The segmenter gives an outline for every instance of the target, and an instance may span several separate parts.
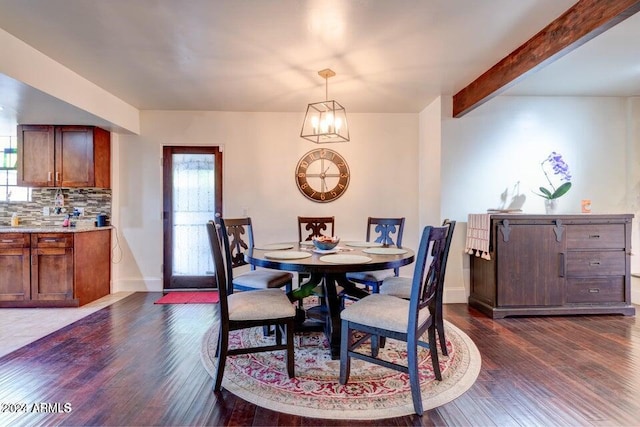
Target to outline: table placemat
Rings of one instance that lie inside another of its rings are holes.
[[[311,241],[303,241],[299,242],[300,246],[313,246],[313,242]]]
[[[312,256],[312,254],[307,252],[295,251],[279,251],[275,252],[268,252],[263,255],[269,259],[276,259],[283,260],[300,259],[307,258]]]
[[[359,255],[337,254],[331,255],[326,255],[319,258],[323,262],[339,264],[359,264],[371,262],[371,258],[364,256]]]
[[[386,255],[399,255],[407,253],[408,251],[404,249],[398,248],[389,248],[379,247],[376,247],[372,248],[367,248],[362,250],[362,252],[369,253],[369,254]]]
[[[353,247],[364,247],[368,248],[373,247],[381,247],[383,243],[375,242],[357,241],[353,241],[351,242],[346,242],[345,245]]]
[[[272,243],[274,244],[270,244],[260,245],[256,246],[256,249],[265,250],[284,250],[291,249],[295,246],[294,245],[289,243]]]

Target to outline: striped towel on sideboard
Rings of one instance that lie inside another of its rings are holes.
[[[490,260],[489,250],[490,238],[490,214],[468,214],[467,235],[465,249],[465,253],[473,254],[484,259]]]

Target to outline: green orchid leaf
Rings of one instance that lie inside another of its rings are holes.
[[[295,301],[301,300],[305,298],[314,294],[314,290],[318,286],[314,284],[304,284],[299,287],[293,290],[287,295],[290,301],[294,302]]]
[[[555,199],[560,197],[567,193],[570,189],[573,183],[569,182],[565,182],[551,195],[550,196],[551,199]]]
[[[552,198],[552,194],[550,191],[543,187],[538,188],[543,195],[543,197],[548,198]]]

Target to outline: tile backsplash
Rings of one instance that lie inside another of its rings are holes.
[[[84,216],[78,219],[82,220],[93,221],[98,213],[103,213],[111,217],[111,190],[94,188],[68,189],[61,189],[64,197],[64,206],[66,212],[55,215],[54,200],[57,190],[56,188],[32,188],[32,200],[28,202],[0,202],[0,226],[10,226],[12,213],[17,213],[21,225],[44,226],[51,226],[60,225],[64,219],[64,215],[72,213],[74,208],[84,208]],[[51,210],[49,216],[44,215],[42,210],[47,207]]]

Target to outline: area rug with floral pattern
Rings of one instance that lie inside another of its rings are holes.
[[[344,387],[338,382],[340,361],[331,359],[327,339],[320,332],[295,334],[295,378],[289,379],[286,372],[285,351],[277,351],[227,357],[222,386],[232,393],[256,405],[276,411],[300,416],[329,419],[381,419],[414,414],[408,375],[352,358],[350,379]],[[424,411],[439,406],[458,397],[472,386],[480,372],[481,356],[473,341],[463,332],[445,320],[445,333],[447,344],[448,356],[438,355],[443,381],[435,381],[428,349],[420,349],[420,379]],[[274,337],[265,337],[261,328],[231,332],[230,348],[272,344]],[[218,330],[217,324],[205,334],[202,345],[201,358],[208,373],[214,378],[217,362],[216,354]],[[388,339],[385,347],[380,350],[380,355],[392,361],[406,361],[406,347],[404,343]]]

